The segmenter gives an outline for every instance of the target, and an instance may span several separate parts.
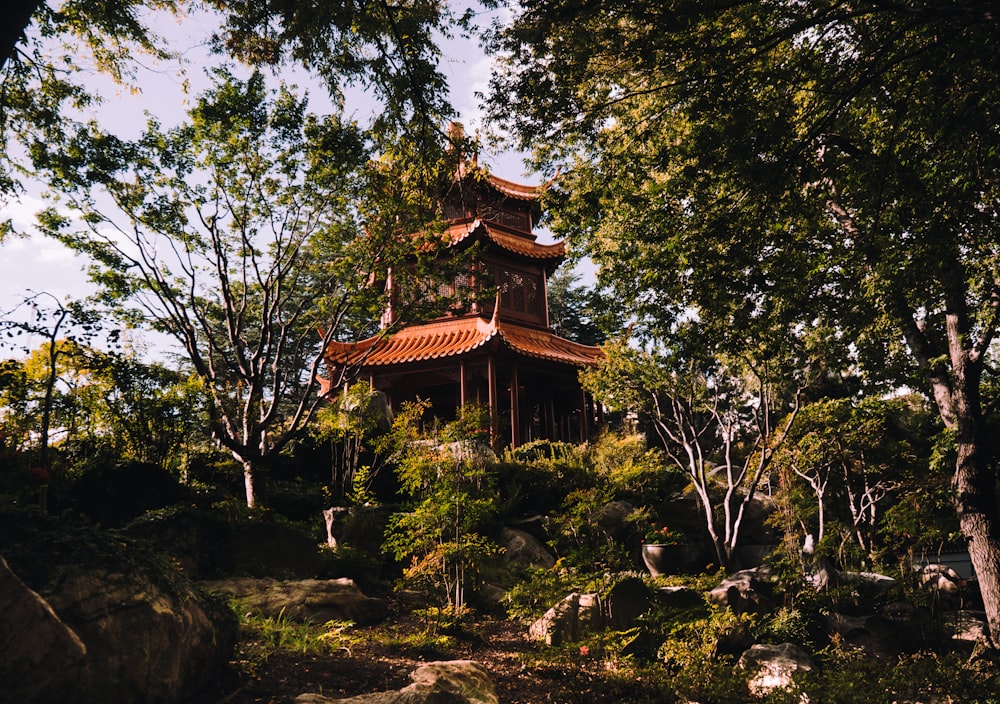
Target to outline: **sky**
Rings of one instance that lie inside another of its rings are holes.
[[[102,105],[91,114],[105,127],[125,137],[136,137],[145,124],[147,112],[156,116],[165,127],[175,124],[182,119],[191,99],[207,81],[200,65],[209,59],[205,41],[212,26],[201,17],[189,17],[158,29],[168,40],[170,48],[180,53],[183,62],[140,62],[133,91],[116,84],[96,73],[86,80],[102,97]],[[36,235],[22,238],[9,238],[0,247],[0,315],[12,310],[29,293],[44,291],[63,299],[84,297],[93,290],[86,277],[87,261],[52,240]],[[451,101],[469,135],[482,125],[482,104],[476,93],[486,93],[492,63],[473,39],[457,37],[444,42],[441,70],[449,81]],[[28,183],[25,195],[0,207],[0,219],[11,218],[19,231],[31,233],[34,213],[49,204],[39,184]],[[524,172],[523,154],[511,153],[496,154],[483,150],[479,162],[501,177],[526,183],[536,183],[538,178]],[[311,108],[322,111],[327,92],[303,71],[283,70],[279,78],[309,90]],[[359,91],[347,96],[347,106],[363,118],[372,111]],[[185,79],[191,82],[192,89],[185,93]],[[167,342],[150,338],[154,347]]]

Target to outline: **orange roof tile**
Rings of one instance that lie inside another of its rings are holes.
[[[463,317],[407,327],[388,337],[377,336],[355,343],[332,343],[327,349],[327,356],[335,363],[359,364],[366,367],[409,363],[462,355],[483,347],[496,337],[509,349],[526,356],[577,366],[591,366],[604,356],[599,348],[580,344],[559,337],[550,332],[478,317]]]
[[[511,181],[489,174],[488,178],[490,185],[502,194],[508,197],[523,200],[537,200],[544,191],[548,184],[540,186],[532,186],[518,183]]]
[[[477,218],[470,221],[461,221],[451,224],[447,230],[447,239],[453,244],[457,244],[472,237],[480,232],[497,246],[510,252],[533,259],[561,259],[566,256],[567,250],[565,240],[549,244],[539,244],[534,237],[510,232],[501,227]]]

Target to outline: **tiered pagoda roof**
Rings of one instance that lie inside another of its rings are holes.
[[[549,244],[538,243],[536,238],[480,218],[470,218],[451,223],[447,229],[446,238],[453,246],[477,239],[486,240],[500,248],[516,255],[536,260],[544,260],[547,267],[554,268],[565,259],[567,252],[566,243],[562,241]]]
[[[561,338],[550,332],[498,320],[495,314],[491,321],[478,316],[459,317],[406,327],[389,336],[378,335],[355,343],[333,343],[328,349],[329,358],[339,364],[360,364],[366,367],[382,367],[465,355],[492,344],[523,356],[581,367],[595,365],[604,355],[600,349]]]

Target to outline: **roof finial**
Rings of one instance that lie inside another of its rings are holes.
[[[457,121],[451,121],[448,126],[447,131],[447,137],[449,141],[449,149],[460,148],[462,143],[465,139],[465,132],[463,124]]]

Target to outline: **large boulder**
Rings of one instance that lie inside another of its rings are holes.
[[[73,629],[66,625],[43,598],[24,584],[10,569],[6,561],[0,556],[0,677],[5,683],[5,700],[16,701],[44,701],[58,697],[58,693],[72,686],[78,677],[88,650]]]
[[[482,664],[467,660],[429,662],[422,665],[409,676],[413,682],[401,691],[406,692],[449,692],[460,695],[471,704],[499,704],[494,686]]]
[[[639,617],[649,611],[654,603],[654,594],[641,578],[629,577],[615,583],[608,591],[604,598],[607,617],[610,626],[616,630],[626,630],[634,626]]]
[[[762,696],[775,689],[791,689],[795,686],[793,677],[796,672],[813,670],[816,666],[809,654],[799,646],[791,643],[780,644],[756,644],[743,653],[738,664],[750,675],[749,689],[755,696]]]
[[[944,639],[949,642],[955,647],[963,647],[971,649],[988,642],[989,631],[985,612],[974,610],[959,610],[952,612],[948,612],[943,615],[941,625]]]
[[[294,700],[296,704],[500,704],[494,687],[483,665],[467,660],[427,662],[410,674],[411,684],[398,691],[373,693],[347,698],[332,698],[317,694],[302,694]]]
[[[324,580],[313,579],[282,581],[271,578],[230,578],[204,582],[203,586],[209,591],[223,593],[238,598],[246,607],[259,611],[262,616],[276,616],[280,614],[293,620],[323,623],[330,621],[350,621],[360,625],[369,625],[381,622],[386,616],[386,606],[383,600],[364,595],[351,579],[344,578]]]
[[[529,628],[529,636],[534,639],[542,641],[549,645],[557,646],[575,641],[580,637],[579,618],[579,611],[581,595],[573,592],[551,608],[540,618],[533,622]]]
[[[502,532],[501,539],[505,547],[504,556],[506,560],[523,566],[546,570],[552,568],[555,564],[555,559],[546,547],[536,538],[526,531],[514,528],[505,527]]]
[[[220,601],[207,598],[156,555],[120,541],[113,535],[89,526],[24,514],[0,514],[0,549],[7,559],[0,577],[0,677],[4,685],[3,699],[10,701],[123,704],[186,701],[217,685],[221,673],[226,672],[236,636],[236,623],[232,613]],[[26,629],[21,622],[32,613],[37,619],[34,626]]]
[[[723,606],[727,606],[736,613],[766,613],[774,609],[776,605],[772,597],[772,590],[767,573],[760,568],[754,568],[740,571],[728,576],[717,586],[708,592],[707,597],[710,602]]]
[[[870,656],[886,659],[896,658],[904,649],[904,644],[899,640],[904,634],[903,629],[898,629],[895,623],[884,616],[873,614],[854,616],[833,612],[823,617],[828,630],[832,633],[839,635],[844,643],[862,649]],[[912,644],[906,644],[906,650],[913,650]]]
[[[450,692],[416,692],[397,691],[393,692],[382,692],[365,694],[347,698],[333,698],[313,693],[300,695],[294,699],[294,704],[469,704],[469,701],[460,695]]]

